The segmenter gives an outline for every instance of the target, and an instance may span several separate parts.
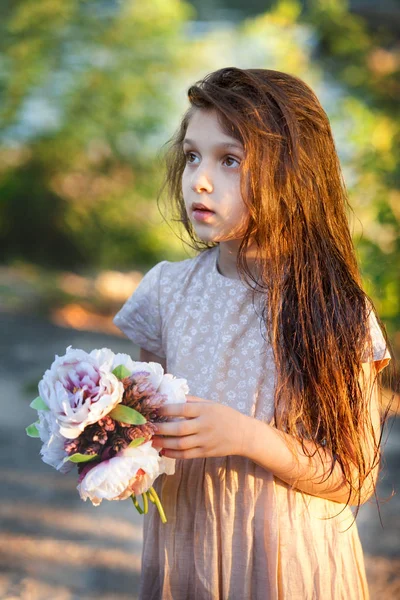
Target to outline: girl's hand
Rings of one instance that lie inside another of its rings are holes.
[[[218,403],[193,396],[187,395],[187,403],[165,404],[159,410],[159,414],[170,417],[185,417],[181,420],[156,424],[158,435],[153,436],[152,443],[158,449],[162,447],[164,456],[179,459],[208,457],[221,457],[231,455],[242,455],[245,430],[248,424],[248,417],[234,409]]]

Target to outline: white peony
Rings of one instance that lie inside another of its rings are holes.
[[[68,461],[64,463],[67,453],[65,450],[64,445],[67,440],[59,432],[59,427],[53,414],[49,411],[40,410],[38,413],[38,418],[37,427],[40,438],[43,443],[40,453],[43,461],[63,473],[69,472],[74,466],[71,462]]]
[[[149,362],[133,361],[129,355],[122,354],[115,355],[114,367],[121,365],[125,366],[131,373],[132,375],[139,372],[146,372],[149,374],[148,378],[153,387],[157,390],[160,385],[162,380],[164,376],[164,370],[161,364],[154,362]]]
[[[124,500],[133,494],[138,495],[150,488],[155,480],[161,473],[174,474],[175,461],[172,462],[164,457],[160,457],[157,450],[152,447],[151,440],[135,448],[127,448],[111,459],[104,461],[90,469],[77,487],[81,498],[85,501],[89,498],[96,507],[104,500]]]
[[[123,365],[130,371],[132,375],[139,372],[147,372],[149,381],[158,393],[165,394],[167,397],[166,403],[182,403],[186,402],[186,396],[189,392],[189,388],[186,379],[178,378],[171,374],[165,374],[161,364],[154,362],[147,362],[133,361],[129,355],[123,354],[116,354],[114,360],[112,369],[119,365]]]
[[[170,374],[165,374],[157,391],[162,394],[166,394],[168,399],[167,399],[166,403],[186,403],[186,396],[189,392],[189,388],[186,379],[178,378]]]
[[[56,358],[39,383],[39,395],[54,415],[59,427],[59,433],[66,438],[73,439],[79,436],[87,425],[94,423],[110,412],[122,399],[124,389],[122,384],[112,372],[115,356],[111,349],[93,350],[90,354],[80,349],[73,349],[69,345],[64,356]]]
[[[121,500],[129,498],[133,493],[136,497],[147,491],[153,484],[157,476],[164,473],[168,475],[175,473],[175,466],[176,460],[166,457],[159,457],[160,461],[159,466],[160,471],[155,477],[146,472],[142,473],[140,477],[136,477],[130,481],[127,489],[116,499]]]

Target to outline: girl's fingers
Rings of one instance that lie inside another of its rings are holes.
[[[158,410],[159,414],[163,416],[177,416],[191,418],[198,416],[201,412],[200,403],[196,402],[187,402],[185,403],[179,403],[165,404],[161,406]]]
[[[162,448],[163,446],[163,439],[161,436],[153,435],[153,437],[151,439],[152,446],[158,450]]]
[[[195,448],[198,446],[198,436],[194,435],[187,435],[189,436],[175,437],[166,437],[162,439],[162,445],[163,449],[182,450],[187,450]]]
[[[162,454],[168,458],[181,459],[191,459],[200,457],[204,457],[204,453],[202,447],[198,447],[185,450],[173,450],[171,449],[163,450]]]
[[[186,398],[187,402],[192,402],[192,403],[196,402],[209,403],[214,403],[214,401],[198,397],[194,396],[186,395]]]
[[[195,419],[182,419],[184,420],[170,422],[158,423],[156,425],[157,429],[156,434],[163,436],[179,436],[190,435],[196,433],[198,429],[198,424]]]

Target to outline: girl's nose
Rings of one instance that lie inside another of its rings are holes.
[[[192,190],[198,193],[205,191],[209,193],[212,192],[213,188],[210,177],[206,175],[205,171],[198,169],[192,178],[191,184]]]

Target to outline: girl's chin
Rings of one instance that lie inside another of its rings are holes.
[[[197,223],[192,223],[194,231],[196,232],[197,237],[203,241],[212,242],[214,242],[219,241],[219,237],[217,233],[210,228],[208,226],[208,228],[204,226],[200,226],[199,227]]]
[[[219,238],[218,240],[215,236],[209,235],[211,236],[202,235],[198,232],[195,233],[197,233],[197,237],[203,242],[208,243],[214,243],[219,242]]]
[[[224,232],[218,231],[214,228],[209,225],[199,223],[195,221],[192,221],[192,225],[197,237],[203,242],[214,243],[235,243],[240,242],[244,234],[240,237],[239,233],[236,235],[232,235],[232,232]]]
[[[194,228],[197,238],[203,242],[208,243],[219,243],[217,244],[225,243],[229,245],[232,244],[240,243],[242,238],[233,238],[232,236],[214,232],[210,230],[205,232],[203,228]]]

